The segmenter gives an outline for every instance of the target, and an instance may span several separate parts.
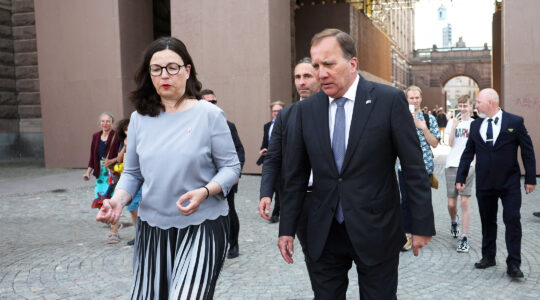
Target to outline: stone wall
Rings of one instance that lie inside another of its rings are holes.
[[[13,41],[16,82],[16,89],[19,118],[20,147],[20,156],[43,157],[43,138],[41,122],[41,111],[39,87],[38,70],[34,8],[34,0],[12,0],[12,17]]]
[[[8,153],[12,153],[16,152],[16,146],[18,138],[18,116],[16,94],[16,84],[14,58],[13,48],[11,0],[0,0],[0,158],[8,157]]]
[[[34,0],[0,0],[0,144],[0,159],[19,157],[43,157],[43,142],[41,122],[41,114],[38,73],[34,10]]]

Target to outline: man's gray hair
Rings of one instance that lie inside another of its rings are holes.
[[[352,58],[357,56],[356,47],[354,41],[350,35],[338,29],[332,28],[328,28],[314,35],[311,41],[311,46],[313,46],[319,42],[323,39],[327,37],[335,37],[342,50],[344,58],[348,60]]]
[[[312,59],[309,57],[305,57],[301,59],[297,62],[296,66],[297,65],[304,63],[312,64]]]

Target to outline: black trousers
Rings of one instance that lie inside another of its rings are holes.
[[[396,292],[397,292],[398,276],[399,253],[393,258],[373,266],[364,265],[356,254],[348,236],[345,223],[339,224],[334,219],[322,254],[318,261],[306,261],[310,278],[315,295],[315,299],[346,299],[346,293],[348,285],[348,272],[354,260],[357,267],[358,277],[358,281],[360,292],[360,299],[364,300],[368,299],[386,300],[397,299]]]
[[[228,241],[230,247],[235,246],[238,244],[239,229],[239,219],[237,213],[235,209],[235,190],[233,187],[227,196],[227,200],[229,208],[229,220],[230,226],[229,237]]]
[[[520,220],[521,196],[520,186],[513,189],[505,191],[487,190],[477,190],[476,194],[478,202],[482,228],[482,257],[494,260],[496,253],[497,223],[498,200],[500,197],[503,207],[503,221],[506,227],[505,236],[505,240],[508,253],[507,264],[514,264],[519,267],[521,263],[521,249],[522,229]]]

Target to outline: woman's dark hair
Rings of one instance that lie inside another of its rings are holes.
[[[202,85],[200,81],[196,78],[197,73],[191,57],[187,50],[185,44],[181,41],[173,37],[163,37],[154,41],[145,49],[144,53],[143,60],[135,74],[136,89],[130,93],[129,97],[138,112],[142,115],[148,115],[153,117],[159,115],[160,111],[165,109],[153,85],[149,71],[150,61],[154,53],[168,49],[175,52],[182,58],[184,65],[191,65],[190,75],[186,83],[185,92],[183,98],[190,97],[197,99],[201,98],[200,92]]]
[[[125,132],[124,131],[128,126],[130,122],[130,119],[126,119],[123,119],[117,123],[116,131],[119,137],[122,141],[125,140],[126,136]]]

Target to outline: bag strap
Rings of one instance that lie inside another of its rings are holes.
[[[109,146],[109,151],[107,153],[106,160],[108,159],[110,152],[114,142],[114,140],[116,136],[116,132],[115,132],[112,138],[111,143]]]

